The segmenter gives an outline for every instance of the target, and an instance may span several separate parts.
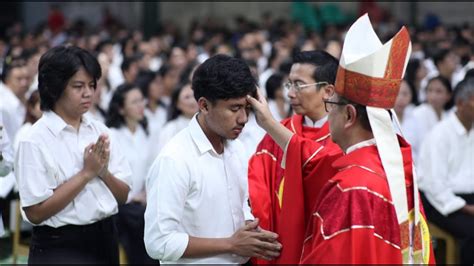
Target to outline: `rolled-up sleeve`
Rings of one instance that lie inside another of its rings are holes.
[[[55,178],[54,170],[45,162],[45,158],[46,154],[43,154],[37,144],[27,141],[22,141],[19,146],[17,156],[15,162],[15,175],[21,200],[22,207],[28,207],[42,202],[52,196],[54,192],[53,190],[57,187],[58,182]]]
[[[466,204],[465,200],[455,194],[448,183],[449,177],[448,162],[449,146],[435,131],[424,141],[420,153],[419,167],[421,180],[420,181],[420,189],[424,192],[426,197],[433,207],[445,216],[446,216],[462,208]]]
[[[153,164],[148,173],[146,182],[147,196],[147,207],[145,213],[145,222],[144,241],[147,252],[152,258],[164,261],[176,261],[181,258],[185,251],[189,240],[189,235],[179,230],[189,189],[189,173],[183,160],[175,160],[169,157],[160,155]]]

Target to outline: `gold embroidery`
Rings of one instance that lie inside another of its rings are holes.
[[[319,142],[329,137],[330,137],[330,133],[320,138],[315,140],[317,142]]]
[[[279,186],[277,197],[278,197],[279,205],[281,209],[282,206],[283,195],[284,187],[285,177],[283,176]]]
[[[306,161],[303,165],[302,168],[304,168],[314,157],[314,156],[318,155],[316,154],[320,152],[318,151],[320,151],[325,147],[323,146],[322,146],[316,150]]]
[[[277,161],[277,160],[276,156],[275,156],[267,150],[266,149],[262,149],[262,150],[258,152],[257,151],[255,155],[261,155],[266,154],[270,156],[271,157],[273,161]]]
[[[325,235],[323,227],[324,221],[317,211],[315,214],[314,212],[314,216],[318,217],[321,221],[320,230],[324,240],[328,240],[342,233],[347,232],[354,229],[375,229],[374,225],[353,225],[347,228],[342,229],[328,236]],[[385,239],[381,236],[377,234],[374,231],[373,235],[378,238],[384,241],[385,243],[390,245],[398,249],[400,249],[401,248],[397,245]]]

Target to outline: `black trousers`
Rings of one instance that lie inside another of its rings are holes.
[[[159,261],[153,259],[147,254],[144,243],[144,218],[145,208],[142,204],[134,202],[119,206],[119,212],[115,219],[117,219],[117,225],[119,234],[119,240],[124,249],[127,256],[128,264],[136,264],[140,265],[145,264],[154,264],[159,265]]]
[[[469,215],[459,211],[454,212],[447,216],[445,216],[438,212],[429,202],[422,192],[421,196],[427,219],[446,231],[452,234],[457,239],[460,246],[460,264],[474,264],[474,216]],[[474,204],[474,194],[466,194],[462,195],[456,195],[463,198],[467,204]]]
[[[68,225],[56,228],[45,226],[34,226],[33,229],[29,255],[28,264],[119,264],[117,230],[112,217],[110,217],[89,225]]]

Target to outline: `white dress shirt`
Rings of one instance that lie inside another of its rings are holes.
[[[0,178],[5,176],[12,170],[13,162],[13,151],[11,142],[7,134],[6,133],[3,121],[2,113],[0,111],[0,126],[4,127],[0,131],[0,152],[2,155],[2,160],[0,160]]]
[[[217,154],[194,115],[188,127],[179,133],[167,143],[152,165],[147,177],[147,206],[145,214],[145,227],[144,240],[148,254],[153,258],[158,259],[163,263],[230,263],[239,264],[244,263],[249,259],[232,254],[223,254],[202,258],[181,258],[188,244],[189,236],[204,238],[224,238],[232,236],[235,232],[245,224],[245,220],[253,220],[248,201],[247,162],[243,156],[243,146],[238,140],[226,141],[223,154]]]
[[[432,129],[435,125],[446,117],[447,112],[443,111],[441,114],[441,119],[439,119],[434,109],[430,104],[425,103],[416,107],[412,112],[411,116],[406,118],[403,123],[404,136],[409,143],[412,147],[413,158],[416,166],[418,163],[418,159],[421,146],[427,135]]]
[[[140,124],[133,134],[125,125],[118,129],[116,128],[111,128],[111,139],[117,142],[131,167],[132,173],[132,187],[129,193],[127,202],[130,202],[132,198],[136,196],[145,190],[145,185],[146,175],[151,162],[148,155],[150,147],[147,134]]]
[[[169,140],[173,138],[175,135],[188,126],[191,119],[188,118],[182,115],[181,115],[177,117],[177,118],[166,123],[160,131],[152,138],[154,142],[152,143],[158,143],[158,144],[155,149],[155,147],[154,147],[152,152],[153,154],[152,158],[154,160],[161,150],[166,144]]]
[[[161,131],[162,128],[166,122],[167,118],[167,113],[168,113],[165,107],[160,105],[155,109],[154,113],[153,111],[152,111],[148,108],[145,109],[144,113],[148,121],[148,126],[150,134],[154,134]]]
[[[42,202],[52,196],[55,189],[80,171],[83,167],[83,158],[85,146],[96,142],[101,133],[106,133],[110,135],[109,129],[99,122],[83,116],[80,127],[78,131],[68,124],[54,112],[48,111],[34,124],[28,132],[28,136],[20,140],[18,151],[15,161],[15,173],[20,195],[22,207],[31,206]],[[98,176],[89,181],[79,194],[62,210],[39,224],[54,227],[58,227],[69,224],[83,225],[92,223],[110,216],[118,212],[117,202],[112,193]],[[119,147],[115,141],[111,140],[109,166],[110,173],[130,186],[131,171],[128,162],[121,152]],[[24,219],[28,220],[26,216],[22,213]]]
[[[474,194],[474,129],[472,128],[468,132],[458,119],[456,113],[451,113],[446,119],[438,124],[431,132],[422,146],[420,156],[419,173],[420,181],[420,189],[424,191],[427,199],[440,213],[446,216],[462,208],[467,203],[461,198],[454,194]]]
[[[14,140],[16,133],[24,122],[26,113],[26,108],[24,104],[19,100],[11,90],[2,83],[0,83],[0,112],[2,112],[3,117],[4,129],[7,133],[10,140]]]
[[[250,112],[248,119],[248,121],[245,125],[241,133],[238,138],[242,143],[244,145],[245,149],[244,148],[246,163],[256,151],[258,145],[263,138],[266,132],[257,124],[256,118],[253,112]]]

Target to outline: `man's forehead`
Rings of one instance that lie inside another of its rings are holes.
[[[228,106],[233,105],[246,105],[247,103],[247,97],[245,96],[243,97],[234,98],[226,99],[220,99],[216,100],[216,104],[220,104]]]

